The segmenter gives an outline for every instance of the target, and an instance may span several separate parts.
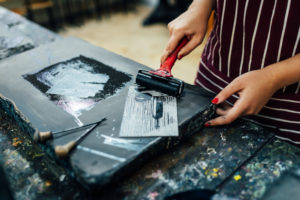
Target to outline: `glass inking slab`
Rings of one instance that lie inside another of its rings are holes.
[[[80,56],[66,61],[57,63],[35,73],[23,75],[23,77],[31,83],[51,100],[56,105],[76,118],[79,125],[83,125],[78,118],[82,113],[83,111],[87,111],[92,109],[96,103],[118,92],[124,85],[132,79],[128,74],[124,73],[93,59],[80,55]]]

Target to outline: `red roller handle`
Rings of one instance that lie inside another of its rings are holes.
[[[179,51],[186,45],[189,40],[185,37],[180,41],[180,42],[178,46],[176,48],[166,59],[161,65],[159,69],[155,71],[151,71],[149,72],[160,76],[167,77],[172,77],[171,70],[175,62],[176,62]]]

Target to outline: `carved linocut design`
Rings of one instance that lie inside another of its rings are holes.
[[[36,73],[23,75],[23,77],[31,83],[38,89],[49,97],[50,100],[70,114],[76,117],[80,116],[83,110],[91,110],[96,103],[106,98],[115,94],[128,83],[131,79],[130,75],[126,74],[93,59],[81,56],[49,66]]]
[[[178,136],[177,104],[176,97],[170,96],[161,96],[161,94],[151,94],[152,91],[139,91],[135,86],[131,86],[129,89],[127,98],[124,110],[120,133],[120,137],[142,137],[165,136]]]

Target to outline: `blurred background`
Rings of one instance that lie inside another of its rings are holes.
[[[164,50],[169,38],[169,33],[167,27],[167,23],[178,16],[188,8],[192,0],[89,0],[0,0],[0,5],[12,11],[21,15],[34,22],[54,31],[64,37],[77,37],[121,55],[153,68],[158,68],[160,64],[160,58]],[[202,44],[189,55],[176,63],[173,72],[174,76],[192,84],[196,74],[202,51],[206,41],[207,35]],[[210,19],[208,31],[212,26],[212,19]]]

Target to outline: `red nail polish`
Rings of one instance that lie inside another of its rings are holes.
[[[219,99],[218,98],[214,98],[211,102],[211,103],[216,104],[218,103]]]
[[[206,127],[207,127],[211,126],[209,122],[207,122],[203,125]]]
[[[182,57],[182,55],[179,55],[178,58],[180,61]]]

